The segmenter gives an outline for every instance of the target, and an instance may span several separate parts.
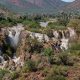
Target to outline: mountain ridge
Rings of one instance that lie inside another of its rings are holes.
[[[65,7],[68,9],[80,9],[80,0],[75,0],[75,1],[71,3],[67,6]]]
[[[45,13],[51,14],[49,13],[55,13],[62,10],[75,9],[76,9],[77,5],[78,7],[80,3],[80,1],[78,0],[77,0],[73,2],[69,3],[59,0],[6,0],[8,1],[4,0],[0,0],[0,4],[3,5],[8,9],[16,13],[22,14],[31,13],[29,14],[34,13],[42,13],[40,14]],[[80,7],[78,8],[79,10]]]
[[[43,13],[41,12],[46,13],[48,13],[51,12],[49,13],[53,12],[57,12],[55,11],[59,10],[57,6],[59,6],[59,9],[62,5],[63,7],[66,3],[62,1],[58,0],[6,0],[8,1],[4,0],[0,0],[0,4],[1,4],[8,8],[8,9],[14,11],[12,12],[24,13],[28,13],[26,12],[32,13],[30,12],[35,13]]]

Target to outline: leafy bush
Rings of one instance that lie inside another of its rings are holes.
[[[34,71],[38,70],[37,69],[35,62],[31,61],[33,60],[30,60],[26,61],[22,71],[25,72]]]
[[[53,54],[53,50],[51,48],[47,48],[43,50],[45,51],[43,52],[45,56],[51,56]]]
[[[0,69],[0,80],[2,80],[2,78],[3,78],[5,74],[10,73],[9,71],[4,69]]]
[[[40,53],[43,49],[43,44],[36,39],[38,38],[32,39],[31,38],[26,41],[27,46],[28,46],[26,50],[29,52],[34,53]]]
[[[67,77],[68,73],[67,72],[68,68],[64,66],[53,66],[53,70],[55,75],[61,75]]]
[[[60,15],[58,17],[58,23],[65,26],[69,23],[70,19],[70,14],[64,12],[60,13]]]
[[[29,31],[37,33],[41,33],[41,32],[39,28],[29,28],[31,29],[28,28]]]
[[[28,28],[40,28],[40,26],[38,22],[29,20],[26,20],[22,22],[23,24],[28,26]]]
[[[48,28],[53,29],[57,29],[57,30],[61,29],[65,29],[65,27],[57,22],[53,23],[49,23],[48,25]]]
[[[50,57],[49,56],[49,60],[50,64],[54,64],[59,65],[61,64],[61,61],[59,57],[55,55]]]
[[[73,43],[70,48],[70,51],[74,50],[72,51],[76,50],[80,50],[80,43]]]
[[[63,53],[59,55],[59,57],[61,60],[62,64],[66,65],[73,66],[74,63],[73,58],[66,53]]]
[[[49,57],[49,60],[50,64],[61,65],[61,64],[70,66],[74,66],[72,65],[74,64],[73,57],[72,58],[70,54],[69,56],[69,54],[65,52],[66,53],[62,53],[58,55],[54,55]]]
[[[76,30],[80,29],[80,19],[71,19],[67,26],[75,28]]]
[[[46,32],[46,33],[50,38],[53,37],[53,31],[51,29],[47,29]]]
[[[14,80],[18,78],[19,77],[19,73],[18,72],[15,72],[11,73],[11,79]]]
[[[47,76],[45,80],[66,80],[66,78],[64,76],[60,75],[49,75],[51,76]]]
[[[52,68],[50,73],[49,73],[45,79],[46,80],[66,80],[67,74],[67,67],[61,66],[53,66],[53,68]]]

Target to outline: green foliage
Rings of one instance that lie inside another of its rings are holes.
[[[38,22],[30,20],[25,20],[22,22],[23,24],[28,26],[28,28],[40,28],[40,26]]]
[[[72,43],[70,49],[69,47],[69,51],[72,55],[76,56],[80,56],[80,43],[78,42],[74,43]]]
[[[38,28],[29,28],[26,30],[32,31],[30,32],[41,33],[40,29]]]
[[[0,24],[1,26],[0,27],[10,27],[17,24],[17,20],[15,18],[9,17],[0,16]]]
[[[64,76],[60,75],[50,75],[48,76],[47,76],[45,80],[66,80],[66,78]]]
[[[43,49],[43,44],[36,39],[37,38],[33,39],[29,38],[31,39],[26,40],[27,46],[28,46],[26,50],[29,52],[34,53],[41,53]]]
[[[71,19],[67,26],[75,28],[76,30],[80,29],[80,19]]]
[[[69,24],[70,18],[70,14],[68,14],[64,12],[63,12],[59,15],[58,20],[59,24],[61,24],[65,26],[67,26],[68,22]]]
[[[48,24],[48,28],[53,29],[57,30],[56,29],[58,30],[61,29],[65,29],[64,25],[57,23],[59,22],[53,22],[55,23],[50,23]]]
[[[73,66],[74,62],[72,57],[67,53],[63,53],[59,55],[59,57],[61,60],[62,64],[66,65]]]
[[[43,52],[45,56],[51,56],[53,54],[53,50],[51,48],[47,48],[43,50],[45,51]]]
[[[5,74],[10,73],[9,71],[4,69],[0,69],[0,80],[2,80],[2,78],[3,78]]]
[[[47,29],[45,33],[51,38],[52,36],[53,38],[53,31],[51,29]]]
[[[53,68],[54,74],[59,75],[61,75],[67,77],[68,73],[67,72],[68,68],[64,66],[53,66]]]
[[[66,52],[62,53],[58,54],[60,55],[51,55],[49,58],[49,60],[50,64],[55,65],[59,65],[63,64],[61,65],[73,66],[74,64],[74,62],[73,57]]]
[[[34,71],[38,70],[37,69],[35,62],[31,61],[33,60],[30,60],[26,61],[22,71],[25,72]]]
[[[74,50],[72,51],[76,50],[80,50],[80,43],[75,43],[71,44],[70,50]]]
[[[50,57],[49,56],[49,60],[50,64],[54,64],[59,65],[61,64],[61,61],[59,57],[60,56],[54,55]]]
[[[15,71],[16,72],[9,72],[8,70],[0,69],[0,80],[5,80],[6,78],[10,80],[14,80],[18,78],[19,77],[19,73]]]
[[[19,73],[15,71],[16,72],[11,73],[11,80],[14,80],[18,78],[19,77]]]
[[[50,73],[49,73],[45,79],[46,80],[66,80],[67,74],[67,67],[59,66],[53,66],[53,68],[52,68]]]

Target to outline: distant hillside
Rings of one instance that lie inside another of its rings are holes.
[[[3,5],[8,9],[14,12],[23,14],[26,13],[54,13],[60,10],[61,10],[62,7],[67,5],[69,3],[64,2],[60,0],[0,0],[0,4]]]
[[[24,14],[31,13],[29,14],[33,13],[37,13],[42,14],[40,13],[45,13],[48,14],[46,13],[50,14],[58,12],[63,10],[66,11],[71,11],[80,10],[80,0],[76,0],[76,1],[70,3],[64,2],[60,0],[0,0],[0,5],[2,5],[10,11],[15,13]]]
[[[76,10],[80,11],[80,0],[75,0],[75,1],[66,6],[64,9],[69,10],[78,11]]]
[[[11,10],[10,10],[6,7],[2,5],[0,5],[0,14],[5,16],[6,17],[10,17],[17,18],[17,17],[21,15],[17,14]]]
[[[12,11],[10,11],[5,7],[2,5],[0,5],[0,14],[5,14],[3,15],[7,16],[12,13],[10,12]]]

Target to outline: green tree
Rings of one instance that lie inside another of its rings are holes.
[[[65,26],[69,23],[70,18],[70,14],[63,12],[58,16],[58,22],[61,24]]]

